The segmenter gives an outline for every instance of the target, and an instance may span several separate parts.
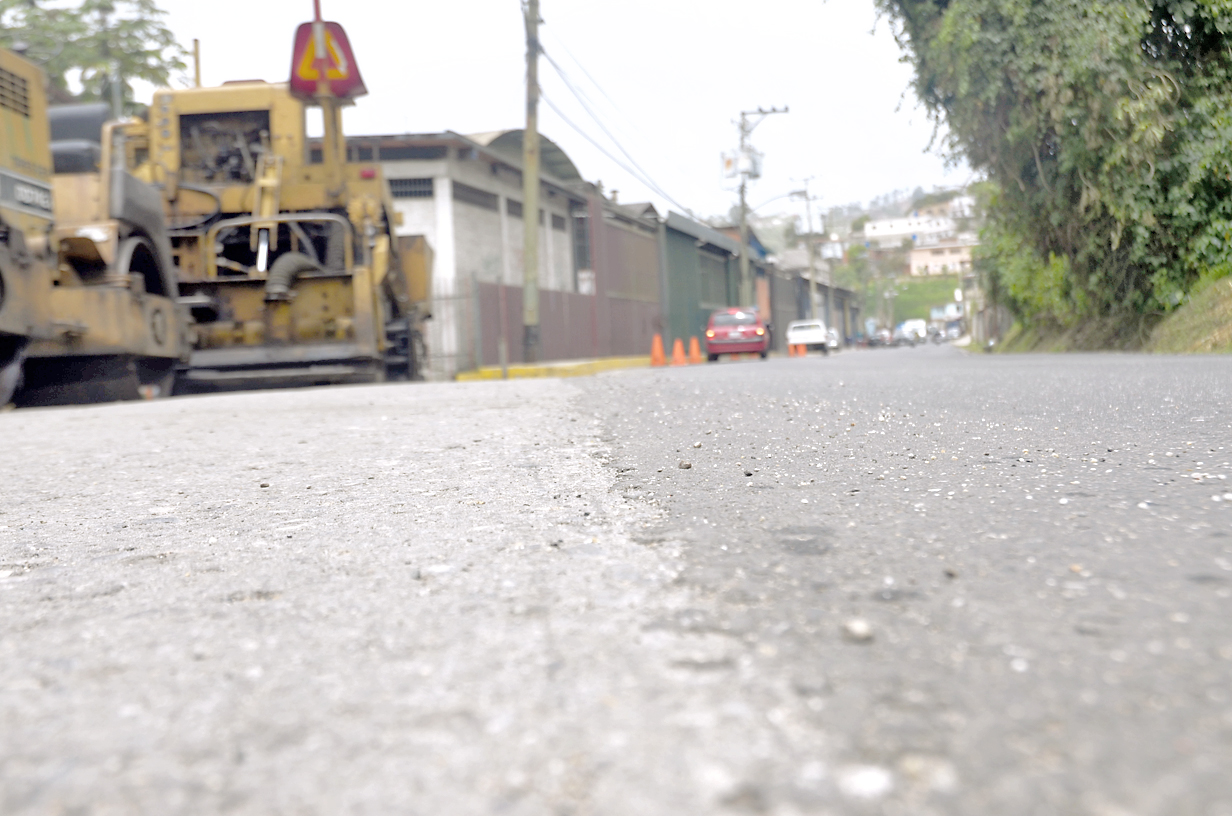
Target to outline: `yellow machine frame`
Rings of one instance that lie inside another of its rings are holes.
[[[171,259],[160,213],[145,206],[158,194],[109,162],[112,145],[107,127],[99,132],[101,165],[66,175],[53,174],[52,147],[43,71],[18,55],[0,49],[0,140],[0,228],[5,238],[0,257],[0,403],[6,402],[17,388],[18,403],[31,404],[91,401],[170,393],[175,367],[186,351],[184,319],[170,266]]]
[[[398,218],[378,164],[345,164],[310,150],[306,134],[306,105],[291,95],[287,85],[245,81],[212,88],[164,89],[155,92],[148,123],[128,125],[129,159],[137,175],[162,189],[182,298],[196,317],[194,351],[182,382],[193,388],[246,387],[381,380],[387,371],[414,377],[417,367],[410,340],[427,308],[414,302],[391,234]],[[340,108],[326,105],[335,132],[340,133]]]

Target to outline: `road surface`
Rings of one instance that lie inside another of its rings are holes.
[[[203,813],[598,814],[1045,814],[1230,816],[1232,807],[1232,359],[1123,356],[984,356],[931,347],[615,373],[587,380],[368,386],[186,398],[149,403],[8,412],[0,416],[0,809],[5,814]]]

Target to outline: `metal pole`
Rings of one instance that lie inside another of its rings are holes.
[[[741,169],[740,202],[740,241],[741,245],[739,258],[740,278],[740,297],[742,306],[755,307],[753,291],[754,287],[750,276],[748,252],[748,212],[746,196],[748,179],[752,163],[751,156],[747,153],[749,133],[768,115],[789,112],[789,107],[765,109],[759,108],[755,111],[742,111],[740,115],[740,142],[739,159],[744,164]],[[762,117],[750,124],[748,118],[751,114]]]
[[[123,114],[122,91],[120,67],[118,59],[113,65],[111,83],[111,96],[112,114],[114,119],[118,119],[122,118]]]
[[[316,69],[318,73],[316,101],[322,108],[324,129],[322,157],[326,176],[327,194],[341,201],[347,189],[343,167],[346,161],[344,138],[341,131],[341,103],[333,94],[329,80],[328,35],[321,15],[320,0],[314,0],[313,42]]]
[[[808,225],[808,237],[806,244],[808,253],[809,273],[809,289],[810,319],[817,320],[816,298],[817,294],[814,244],[813,237],[813,223],[809,185],[810,179],[804,179],[804,188]],[[829,321],[825,327],[829,330]]]
[[[471,277],[472,301],[472,317],[474,338],[474,368],[478,371],[483,365],[482,340],[482,309],[477,270],[472,269]]]
[[[748,169],[746,157],[747,139],[749,130],[746,112],[741,112],[739,157],[738,161],[742,161],[741,173],[739,216],[740,253],[739,260],[740,286],[740,306],[751,306],[753,301],[749,269],[748,246],[748,212],[746,196],[747,190]]]
[[[193,45],[194,81],[194,87],[201,88],[201,83],[200,47],[199,39],[193,38]]]
[[[540,347],[539,283],[539,221],[540,157],[537,124],[537,109],[539,94],[537,75],[539,7],[539,0],[526,0],[525,17],[527,48],[527,73],[526,124],[523,137],[523,218],[524,225],[523,290],[524,362],[538,362]]]

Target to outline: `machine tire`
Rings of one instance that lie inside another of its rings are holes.
[[[140,384],[134,360],[126,355],[91,355],[86,356],[28,359],[24,367],[25,381],[22,390],[17,393],[14,402],[20,407],[28,407],[76,404],[93,404],[140,399]]]
[[[176,359],[152,358],[146,358],[136,361],[136,370],[139,383],[139,389],[143,397],[152,399],[171,397],[176,389],[177,363]]]
[[[720,359],[718,354],[708,354],[707,362],[712,363],[716,362]]]
[[[9,404],[17,390],[21,386],[23,378],[23,365],[24,355],[20,349],[9,361],[0,366],[0,407]]]

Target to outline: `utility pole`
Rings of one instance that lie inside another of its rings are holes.
[[[809,284],[809,317],[814,320],[817,318],[816,299],[816,272],[813,236],[814,232],[811,205],[812,200],[809,189],[809,183],[813,177],[804,179],[804,189],[791,194],[797,197],[803,197],[805,201],[808,227],[808,236],[806,240],[806,246],[808,254]],[[826,329],[830,328],[829,304],[832,293],[827,298],[827,314]]]
[[[747,139],[755,127],[769,115],[790,112],[787,106],[781,109],[773,108],[766,110],[760,107],[755,111],[742,111],[740,115],[740,145],[738,158],[741,180],[739,191],[740,199],[740,216],[739,229],[741,242],[740,255],[740,296],[742,305],[752,306],[754,300],[752,283],[749,271],[748,244],[748,224],[747,189],[749,177],[757,179],[761,174],[754,166]],[[750,123],[750,116],[760,117]]]
[[[540,47],[538,38],[539,12],[539,0],[526,0],[524,7],[527,48],[527,77],[526,122],[523,138],[523,211],[524,235],[523,319],[524,331],[523,343],[524,361],[529,363],[538,362],[540,346],[539,290],[538,272],[539,262],[539,230],[540,156],[537,123],[537,111],[539,92],[537,69]]]

